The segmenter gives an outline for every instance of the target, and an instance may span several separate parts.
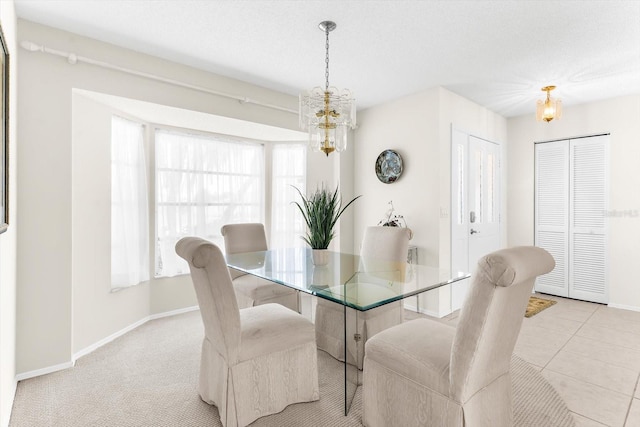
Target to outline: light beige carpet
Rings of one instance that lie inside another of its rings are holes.
[[[10,423],[10,427],[129,427],[160,427],[221,426],[216,408],[201,401],[196,391],[200,350],[203,328],[198,311],[151,321],[78,360],[75,368],[19,382]],[[318,356],[321,399],[316,402],[291,405],[281,413],[259,419],[252,426],[285,427],[316,426],[361,426],[361,396],[359,388],[348,417],[342,415],[343,400],[342,365],[320,350]],[[567,427],[574,426],[572,417],[563,401],[551,386],[536,370],[520,359],[514,357],[512,364],[514,392],[514,427]]]

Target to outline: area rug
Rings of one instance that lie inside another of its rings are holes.
[[[199,312],[193,312],[151,321],[79,359],[73,368],[19,382],[9,427],[221,427],[220,419],[216,408],[203,402],[196,392],[203,327]],[[348,416],[343,415],[343,365],[324,352],[318,350],[320,401],[290,405],[280,413],[258,419],[251,427],[361,427],[362,403],[360,386]],[[511,363],[514,407],[514,427],[575,427],[574,421],[562,398],[538,371],[526,362],[514,356]]]
[[[533,316],[539,313],[545,309],[555,304],[558,301],[540,298],[531,296],[529,300],[525,314],[525,317],[528,318]]]

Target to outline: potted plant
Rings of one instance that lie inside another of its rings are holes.
[[[378,222],[378,226],[404,227],[407,228],[407,224],[403,216],[395,214],[395,210],[392,201],[389,201],[390,209],[386,213],[384,218]]]
[[[361,196],[357,196],[343,206],[341,197],[339,194],[339,186],[332,192],[323,187],[318,189],[311,195],[307,199],[297,187],[294,187],[302,199],[302,203],[295,201],[294,202],[302,214],[307,226],[307,234],[301,238],[313,249],[314,264],[319,265],[325,265],[328,261],[327,248],[335,235],[334,228],[339,218],[350,205]]]

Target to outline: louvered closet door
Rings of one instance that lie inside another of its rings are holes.
[[[535,289],[539,292],[602,303],[608,303],[606,236],[607,232],[605,212],[608,206],[608,135],[597,136],[535,144],[535,244],[549,251],[556,261],[556,266],[553,271],[536,279]]]
[[[571,202],[569,236],[570,265],[569,274],[569,297],[603,303],[608,303],[608,288],[606,284],[606,221],[605,212],[607,208],[607,177],[608,153],[607,144],[608,135],[570,140],[570,201]]]
[[[549,273],[538,277],[535,287],[536,291],[561,296],[567,297],[569,292],[568,279],[569,281],[568,265],[569,187],[569,140],[535,144],[535,245],[546,249],[554,258],[556,262],[555,268]]]

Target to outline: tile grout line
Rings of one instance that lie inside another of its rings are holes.
[[[576,336],[577,332],[580,330],[599,308],[593,311],[585,321],[583,321],[581,325],[571,336],[558,350],[547,362],[543,368],[543,370],[547,370],[552,372],[556,372],[550,369],[547,369],[548,364],[557,356],[560,351],[562,351],[571,339]],[[574,412],[577,414],[581,416],[586,418],[591,419],[585,415],[577,412]],[[595,421],[597,420],[593,420],[591,421]],[[560,301],[557,302],[560,303]]]
[[[559,353],[565,349],[567,345],[574,337],[580,338],[595,339],[593,338],[585,337],[577,334],[587,325],[587,323],[595,317],[597,313],[608,306],[599,306],[587,316],[585,320],[578,322],[582,323],[570,337],[549,360],[542,369],[542,371],[551,372],[557,372],[548,368],[548,365],[557,357]],[[624,396],[630,398],[629,403],[627,406],[622,426],[625,426],[629,419],[631,413],[631,409],[634,402],[636,393],[640,387],[640,373],[636,374],[635,386],[630,397],[624,394],[614,390],[611,391],[622,394]],[[602,424],[601,422],[579,412],[569,410],[574,414],[597,423]],[[588,382],[589,381],[580,380],[586,383],[600,387],[602,386]],[[634,350],[636,349],[629,347],[623,345],[619,347]],[[564,299],[555,299],[560,305]],[[594,326],[605,328],[604,326],[598,326],[598,322],[596,321]],[[603,343],[609,346],[615,346],[615,344],[609,343]],[[569,321],[574,319],[565,319]],[[608,328],[610,329],[617,330],[614,328]],[[570,375],[569,378],[573,378]]]
[[[629,404],[627,408],[623,423],[622,424],[623,427],[626,426],[633,402],[636,391],[638,387],[638,381],[639,383],[640,374],[636,379],[636,384],[631,394]],[[583,324],[583,327],[595,314],[595,313],[602,309],[602,307],[598,307],[585,321]],[[582,325],[576,332],[577,333],[581,328],[582,330]],[[612,344],[606,344],[609,345],[614,345]]]
[[[611,388],[607,386],[593,382],[588,379],[582,378],[577,378],[564,372],[545,367],[548,371],[563,375],[568,377],[574,380],[578,381],[618,394],[625,396],[629,396],[624,392]],[[566,351],[566,353],[579,357],[580,358],[587,359],[589,358],[581,354],[570,351]],[[598,362],[610,365],[619,368],[634,372],[636,371],[630,369],[611,364],[606,362],[598,361]],[[635,389],[639,381],[636,378],[636,384],[631,392],[631,397],[634,398]],[[555,358],[555,354],[552,358]]]
[[[581,322],[582,323],[580,327],[573,333],[572,333],[570,337],[555,353],[547,362],[543,368],[543,370],[547,369],[548,364],[562,351],[573,337],[575,337],[578,332],[583,328],[586,323],[600,308],[598,307],[597,309],[593,311],[585,321]],[[559,304],[562,301],[558,301]]]
[[[626,426],[630,413],[635,397],[636,392],[640,383],[640,374],[636,380],[636,385],[633,391],[629,405],[627,409],[627,410],[624,421],[623,426]]]
[[[579,337],[590,339],[597,340],[609,346],[614,346],[623,348],[629,350],[640,351],[640,349],[622,344],[604,341],[594,338],[587,336],[581,336]],[[596,322],[596,324],[590,325],[593,327],[606,330],[611,331],[622,333],[630,333],[627,331],[624,331],[614,327],[606,326],[601,325]],[[580,331],[593,316],[597,311],[602,308],[599,308],[593,312],[585,321],[581,327],[576,331],[576,333]],[[631,333],[632,336],[637,334]]]
[[[580,413],[573,411],[569,410],[570,413],[577,415],[583,418],[587,419],[603,426],[604,427],[610,427],[605,424],[599,421]],[[623,425],[620,427],[624,427],[624,423]],[[575,422],[575,417],[574,420]]]

